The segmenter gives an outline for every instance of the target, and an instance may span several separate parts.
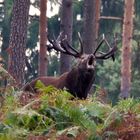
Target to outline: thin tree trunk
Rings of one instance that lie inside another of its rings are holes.
[[[24,84],[25,66],[25,53],[27,38],[27,33],[28,17],[30,2],[30,0],[15,0],[14,3],[14,5],[12,13],[11,30],[9,45],[8,51],[9,55],[8,70],[9,72],[13,77],[16,81],[19,87],[21,87],[23,83]]]
[[[96,23],[95,28],[95,34],[96,34],[95,38],[97,41],[99,31],[99,27],[100,15],[101,4],[101,0],[96,0],[95,5],[95,9],[96,7],[95,12],[95,19]],[[96,41],[95,43],[97,43]]]
[[[84,25],[83,34],[83,38],[84,52],[88,54],[91,54],[94,50],[96,46],[96,21],[95,13],[96,7],[95,9],[96,1],[94,0],[84,0]]]
[[[62,37],[64,37],[64,35],[67,35],[69,44],[71,45],[72,43],[72,33],[73,17],[73,10],[72,6],[73,0],[62,0],[61,18],[61,30],[63,33]],[[60,72],[61,74],[65,72],[70,70],[71,66],[71,56],[65,55],[66,54],[61,54],[60,59]]]
[[[46,46],[47,42],[47,19],[46,15],[47,7],[47,0],[41,0],[40,3],[40,44],[39,59],[39,67],[38,74],[39,76],[43,76],[47,75],[47,52],[46,54],[47,50]]]
[[[133,27],[133,23],[134,7],[134,0],[125,0],[125,7],[124,14],[123,29],[123,33],[122,37],[123,36],[122,48],[121,65],[121,92],[120,97],[123,98],[128,98],[130,96],[131,82],[131,53],[132,41]]]

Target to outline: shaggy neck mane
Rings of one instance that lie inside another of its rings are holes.
[[[68,73],[66,81],[67,82],[66,84],[66,88],[76,97],[83,98],[84,100],[87,96],[92,84],[94,80],[94,70],[89,71],[85,72],[84,70],[81,71],[76,68],[74,68],[71,70],[72,71]]]

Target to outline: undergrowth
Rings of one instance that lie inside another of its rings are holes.
[[[36,137],[44,137],[51,140],[60,139],[60,137],[64,139],[89,140],[113,140],[126,137],[128,132],[137,132],[137,135],[140,136],[140,101],[132,98],[125,100],[120,100],[117,105],[113,106],[110,104],[103,103],[96,97],[90,97],[85,100],[81,100],[74,98],[71,94],[64,90],[59,90],[51,86],[46,87],[39,81],[36,86],[40,91],[35,97],[31,98],[27,98],[28,102],[24,103],[23,97],[24,99],[28,93],[25,93],[21,91],[16,91],[12,88],[7,90],[3,93],[4,99],[3,103],[0,109],[0,140],[30,140]],[[130,121],[131,125],[128,125]]]

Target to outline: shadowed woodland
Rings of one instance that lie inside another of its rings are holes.
[[[140,35],[139,31],[140,25],[140,0],[45,0],[23,0],[0,0],[0,140],[93,140],[140,140],[140,80]]]

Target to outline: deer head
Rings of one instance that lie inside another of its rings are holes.
[[[78,35],[78,36],[80,44],[80,51],[78,51],[70,45],[69,44],[67,40],[67,36],[64,36],[66,37],[62,39],[62,33],[60,33],[60,34],[56,40],[51,40],[48,36],[48,39],[50,43],[48,46],[48,50],[54,49],[55,50],[62,53],[73,56],[78,59],[77,67],[82,70],[84,71],[93,69],[95,68],[96,60],[99,59],[106,60],[104,59],[109,59],[111,57],[113,60],[114,62],[115,58],[114,53],[115,53],[117,49],[116,40],[117,42],[116,35],[114,37],[113,47],[109,44],[105,36],[103,35],[101,40],[100,41],[97,45],[96,49],[95,49],[94,53],[88,54],[84,54],[83,49],[83,45],[82,40],[79,32]],[[105,43],[108,47],[108,51],[106,53],[99,51],[99,50],[103,43]]]

